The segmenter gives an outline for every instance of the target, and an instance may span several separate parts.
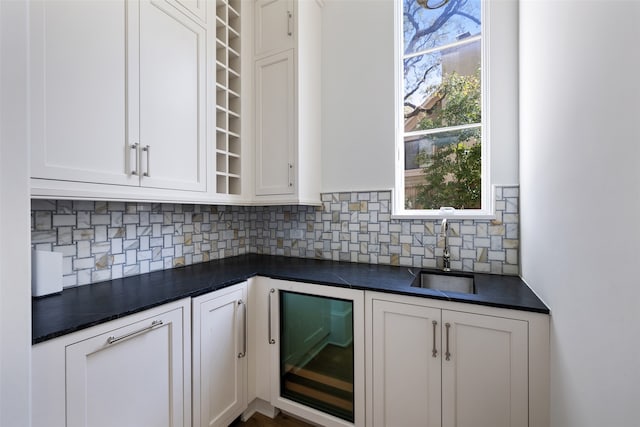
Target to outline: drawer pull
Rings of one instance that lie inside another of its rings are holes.
[[[118,342],[138,334],[145,333],[159,326],[163,325],[163,320],[155,320],[148,326],[140,329],[123,335],[118,337],[110,336],[107,340],[108,345],[114,344]]]

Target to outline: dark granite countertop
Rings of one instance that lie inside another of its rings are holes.
[[[32,343],[38,343],[179,299],[197,296],[238,283],[257,275],[273,278],[366,290],[385,292],[543,313],[549,313],[548,309],[519,277],[474,273],[477,294],[466,294],[410,287],[419,268],[400,267],[262,255],[244,255],[194,265],[165,270],[67,289],[60,294],[36,299],[32,303]]]

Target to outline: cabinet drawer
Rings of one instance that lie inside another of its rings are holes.
[[[32,350],[32,402],[33,426],[131,426],[186,427],[191,425],[191,364],[190,305],[187,299],[151,309],[76,332],[35,345]]]

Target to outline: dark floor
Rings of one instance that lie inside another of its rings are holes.
[[[245,422],[239,421],[235,422],[231,427],[240,427],[244,426],[249,427],[273,427],[277,426],[290,427],[314,427],[311,425],[281,412],[273,419],[258,413],[255,413],[250,419]]]

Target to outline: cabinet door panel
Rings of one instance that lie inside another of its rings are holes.
[[[443,359],[443,427],[515,427],[528,425],[528,389],[527,322],[524,321],[444,310],[443,315],[443,346],[446,351],[446,324],[450,324],[449,337],[450,360]]]
[[[31,109],[32,125],[31,176],[39,178],[126,185],[139,185],[138,177],[128,174],[135,165],[129,164],[127,145],[129,137],[127,133],[128,94],[135,91],[135,87],[127,87],[127,74],[128,70],[126,33],[137,12],[132,3],[119,0],[85,1],[41,1],[31,3]]]
[[[440,330],[440,310],[431,308],[393,302],[373,300],[373,349],[372,353],[373,379],[373,415],[372,426],[439,426],[441,422],[441,367]],[[438,353],[433,357],[434,342]]]
[[[294,39],[293,35],[294,27],[294,4],[293,0],[257,0],[255,6],[255,55],[258,56],[268,55],[284,51],[294,47]]]
[[[246,408],[246,359],[245,334],[246,285],[234,291],[220,296],[208,295],[194,300],[194,369],[194,426],[226,426]]]
[[[68,346],[66,350],[67,427],[89,426],[96,427],[123,426],[138,426],[175,427],[184,425],[184,402],[188,400],[189,390],[185,390],[183,373],[184,367],[183,347],[184,343],[182,310],[175,310]],[[109,337],[124,337],[109,344]],[[162,321],[160,325],[150,328],[152,321]]]
[[[173,5],[179,9],[189,14],[191,14],[198,19],[204,23],[207,19],[206,12],[207,4],[207,0],[170,0]]]
[[[205,96],[206,38],[204,29],[163,0],[143,0],[140,4],[140,142],[142,147],[149,146],[149,151],[141,152],[142,185],[147,187],[202,191],[206,189],[205,150]]]
[[[255,69],[256,81],[256,195],[293,194],[295,184],[293,179],[295,175],[294,154],[294,80],[293,52],[291,50],[257,61]]]

